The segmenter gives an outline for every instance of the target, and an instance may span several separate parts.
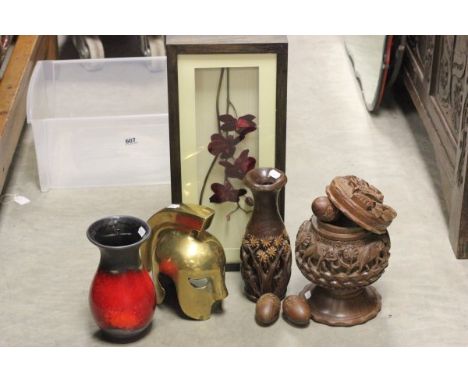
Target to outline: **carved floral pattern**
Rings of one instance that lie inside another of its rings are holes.
[[[459,187],[463,185],[465,179],[464,179],[466,171],[464,164],[466,161],[467,132],[468,126],[468,93],[465,97],[465,102],[463,108],[463,112],[461,120],[462,122],[461,131],[458,146],[459,144],[459,152],[460,152],[457,166],[456,170],[456,174],[457,184]]]
[[[314,229],[311,220],[304,222],[299,229],[296,241],[296,261],[299,268],[306,278],[316,284],[326,288],[339,289],[356,288],[366,286],[376,281],[387,267],[390,254],[390,240],[388,234],[380,235],[369,234],[366,238],[352,241],[344,241],[330,240],[322,236]]]
[[[410,84],[415,88],[407,87],[413,94],[417,96],[422,107],[429,116],[431,121],[427,124],[428,132],[433,128],[436,135],[431,139],[435,148],[441,171],[448,172],[445,176],[444,192],[450,208],[450,220],[451,242],[458,258],[467,258],[466,228],[464,222],[466,218],[463,201],[466,197],[468,151],[468,36],[459,35],[457,36],[437,36],[435,41],[433,78],[429,82],[431,86],[427,90],[420,87],[420,73],[416,65],[407,65],[406,72]],[[408,36],[408,50],[416,56],[416,46],[419,40],[426,36]]]
[[[377,188],[360,178],[352,175],[344,177],[341,183],[341,188],[348,198],[352,200],[371,214],[376,218],[381,219],[386,222],[391,222],[396,216],[396,212],[390,207],[384,204],[383,205],[384,195]]]
[[[463,100],[464,81],[467,57],[466,58],[466,54],[458,52],[457,46],[456,44],[455,51],[453,56],[452,71],[452,85],[451,89],[452,117],[452,121],[455,133],[455,136],[457,136],[460,130],[460,124],[462,112]]]
[[[417,53],[417,57],[424,72],[424,77],[428,83],[431,79],[432,66],[435,44],[435,36],[425,36],[419,35],[417,36],[408,36],[408,45]]]
[[[424,74],[425,72],[425,77],[430,84],[431,77],[433,57],[435,45],[435,36],[425,36],[426,38],[427,43],[425,51],[425,54],[423,62]]]
[[[462,45],[466,38],[462,36],[443,36],[441,41],[442,51],[439,60],[439,69],[436,98],[439,100],[442,111],[447,120],[456,139],[463,138],[462,130],[464,121],[462,117],[463,113],[463,103],[467,90],[467,84],[468,78],[467,73],[468,57],[466,53],[467,47]]]
[[[281,235],[275,236],[259,238],[252,234],[248,234],[244,237],[241,249],[241,273],[245,283],[248,293],[252,296],[259,297],[263,294],[271,292],[280,297],[284,297],[291,273],[292,254],[291,250],[289,237],[285,231]]]
[[[363,196],[367,198],[363,199],[366,203],[372,203],[372,201],[383,202],[384,198],[383,194],[375,187],[370,184],[364,180],[355,176],[347,176],[347,184],[344,184],[343,190],[349,198],[353,198]]]
[[[450,101],[450,92],[452,72],[452,62],[453,52],[454,40],[453,36],[444,36],[442,43],[442,54],[440,60],[440,64],[438,88],[438,94],[441,101],[444,106],[448,108]]]
[[[458,153],[455,172],[455,179],[458,187],[464,183],[466,170],[465,166],[466,156],[468,113],[468,38],[464,36],[440,36],[437,41],[438,53],[436,58],[437,76],[435,83],[435,97],[455,139]],[[415,52],[424,72],[424,77],[430,84],[431,80],[430,75],[432,70],[428,71],[428,63],[433,60],[435,41],[435,36],[408,36],[408,46]]]

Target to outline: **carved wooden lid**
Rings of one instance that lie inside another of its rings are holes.
[[[384,196],[379,190],[362,179],[355,176],[340,176],[333,179],[331,183],[326,189],[326,193],[334,205],[346,216],[360,226],[369,231],[379,234],[384,234],[387,228],[391,223],[397,214],[395,210],[389,206],[383,204]]]

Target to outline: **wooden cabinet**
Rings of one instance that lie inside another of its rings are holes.
[[[26,98],[29,81],[34,65],[37,60],[50,59],[56,58],[56,36],[19,36],[17,40],[14,48],[4,76],[0,82],[0,191],[1,193],[26,117]]]
[[[423,121],[434,148],[441,176],[444,196],[449,212],[449,227],[451,244],[458,258],[468,258],[468,196],[467,163],[468,101],[468,36],[408,36],[407,52],[402,73],[405,85]]]

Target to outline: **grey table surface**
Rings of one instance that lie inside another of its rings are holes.
[[[355,174],[378,186],[399,215],[390,228],[392,251],[389,268],[375,285],[383,297],[383,310],[373,321],[350,328],[334,328],[311,322],[308,328],[298,329],[281,320],[269,328],[258,327],[254,321],[254,305],[243,297],[240,273],[227,272],[226,281],[230,294],[223,304],[223,312],[201,322],[180,318],[169,305],[158,306],[152,331],[132,346],[315,346],[468,345],[468,262],[456,260],[450,246],[438,174],[431,146],[415,111],[407,107],[405,98],[390,99],[377,116],[371,116],[366,112],[340,37],[291,37],[289,58],[287,158],[286,226],[293,240],[302,221],[310,217],[310,204],[313,198],[324,193],[325,186],[336,175]],[[57,190],[41,193],[39,189],[31,129],[27,127],[18,150],[5,193],[16,193],[27,196],[32,202],[23,206],[5,199],[0,208],[0,346],[108,346],[96,334],[97,329],[88,308],[88,292],[99,258],[97,250],[86,239],[85,232],[88,225],[97,218],[112,214],[129,214],[146,218],[170,202],[170,186],[153,186]],[[288,293],[298,293],[307,282],[294,265]]]

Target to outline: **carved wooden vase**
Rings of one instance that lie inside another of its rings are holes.
[[[311,310],[311,318],[318,322],[334,326],[350,326],[364,323],[376,316],[381,308],[381,297],[375,288],[369,285],[378,280],[388,265],[390,253],[390,239],[386,229],[396,214],[391,207],[383,205],[383,194],[363,180],[353,176],[335,178],[327,189],[328,201],[340,211],[333,222],[325,222],[322,216],[313,216],[302,224],[296,237],[296,262],[303,275],[313,283],[305,288],[300,294],[308,300]]]
[[[278,196],[280,191],[287,182],[287,177],[282,171],[271,168],[258,168],[248,172],[244,179],[245,184],[251,189],[254,199],[254,209],[250,220],[247,226],[240,253],[241,259],[241,274],[245,285],[244,290],[246,295],[250,300],[255,301],[262,295],[266,293],[275,293],[280,299],[284,298],[291,273],[292,254],[290,246],[290,241],[278,209]]]
[[[376,281],[382,274],[387,265],[390,254],[390,240],[388,234],[376,235],[357,226],[343,226],[321,222],[314,216],[300,227],[296,241],[296,261],[299,268],[306,278],[313,282],[315,286],[309,285],[300,293],[306,296],[308,291],[312,294],[308,299],[311,306],[312,317],[315,321],[335,326],[349,326],[366,322],[377,315],[381,308],[381,298],[377,291],[369,285]]]

